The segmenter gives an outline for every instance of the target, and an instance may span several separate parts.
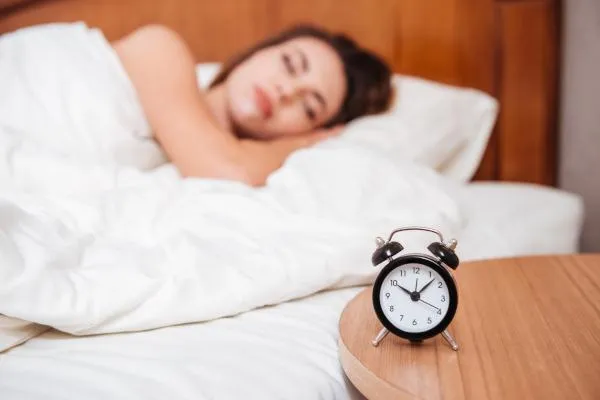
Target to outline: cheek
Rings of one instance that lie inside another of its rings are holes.
[[[253,83],[264,79],[265,74],[269,71],[259,68],[255,62],[245,62],[234,69],[228,77],[226,83],[228,90],[232,95],[244,93],[252,88]]]
[[[257,83],[264,85],[269,83],[273,78],[278,76],[277,64],[272,59],[272,57],[268,57],[264,55],[256,55],[237,66],[232,72],[230,76],[237,82],[245,82],[246,84]]]
[[[248,68],[240,68],[235,70],[230,74],[225,83],[226,88],[229,95],[234,95],[242,93],[248,90],[250,86],[251,81],[247,77],[252,75],[252,69]]]
[[[282,135],[288,135],[304,133],[314,129],[313,123],[308,120],[301,105],[294,104],[278,108],[276,112],[268,122],[267,120],[267,127],[274,132],[279,133]]]

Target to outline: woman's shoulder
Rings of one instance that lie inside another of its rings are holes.
[[[183,37],[175,30],[168,26],[160,24],[149,24],[140,27],[110,44],[116,49],[134,46],[136,47],[153,48],[157,51],[170,53],[183,51],[189,53],[190,51]]]

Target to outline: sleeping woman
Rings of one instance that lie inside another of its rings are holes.
[[[391,100],[390,70],[382,60],[343,35],[336,35],[314,26],[297,26],[265,40],[233,58],[225,64],[206,92],[198,90],[194,58],[182,38],[168,27],[153,25],[140,28],[112,44],[132,83],[154,138],[160,145],[169,160],[183,176],[235,180],[256,186],[263,185],[270,174],[281,166],[290,153],[336,134],[344,124],[355,118],[384,111]]]

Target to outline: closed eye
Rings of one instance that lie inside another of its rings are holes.
[[[303,100],[303,105],[305,113],[309,120],[314,121],[317,119],[317,114],[325,112],[326,108],[326,102],[324,98],[318,91],[313,91],[306,94]]]
[[[289,74],[293,76],[296,75],[296,70],[293,65],[290,55],[286,53],[282,53],[282,60],[286,69]]]
[[[314,110],[306,103],[303,104],[305,114],[310,121],[315,121],[316,117],[316,114]]]

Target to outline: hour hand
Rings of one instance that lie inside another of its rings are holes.
[[[397,285],[398,288],[402,290],[410,296],[411,294],[412,296],[412,292],[403,287],[399,285]]]

